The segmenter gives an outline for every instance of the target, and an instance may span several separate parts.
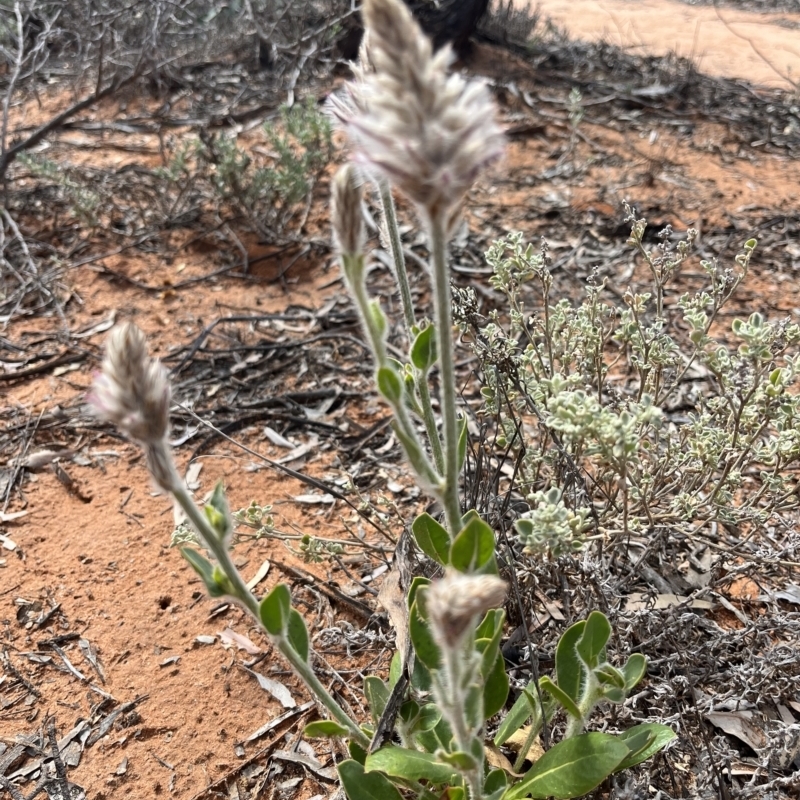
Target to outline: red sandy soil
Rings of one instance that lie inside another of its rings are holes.
[[[18,549],[0,554],[0,602],[3,644],[13,665],[32,686],[26,698],[0,711],[0,740],[10,744],[16,736],[40,730],[44,717],[52,715],[62,736],[81,719],[97,721],[109,712],[101,704],[105,692],[121,704],[145,698],[85,752],[69,776],[91,798],[212,797],[208,785],[252,762],[263,747],[290,749],[313,710],[293,719],[237,752],[234,746],[284,710],[239,664],[253,657],[221,645],[218,635],[227,627],[250,638],[267,656],[255,668],[284,682],[300,705],[309,699],[246,615],[234,607],[218,613],[177,551],[167,548],[174,521],[168,501],[152,492],[139,452],[131,445],[89,433],[79,441],[61,441],[56,430],[35,443],[36,450],[66,446],[89,458],[82,463],[63,463],[87,503],[68,490],[50,468],[27,472],[22,493],[6,511],[27,511],[27,515],[2,527]],[[586,213],[616,213],[624,197],[658,210],[679,229],[725,226],[730,213],[754,205],[797,209],[800,164],[754,150],[742,156],[715,124],[699,124],[690,137],[655,127],[650,136],[624,135],[585,119],[573,158],[586,167],[582,186],[527,184],[525,178],[569,138],[562,123],[545,121],[542,134],[512,140],[504,163],[470,196],[468,216],[473,226],[494,225],[536,236],[547,231],[537,210],[556,200]],[[255,283],[216,277],[177,293],[168,286],[160,296],[114,282],[87,265],[66,276],[80,303],[69,303],[66,323],[72,332],[90,327],[116,311],[118,319],[133,319],[147,332],[156,355],[190,341],[210,320],[227,313],[279,311],[293,304],[316,309],[344,291],[327,258],[289,272],[287,289],[274,279],[276,266],[257,272]],[[198,498],[221,479],[228,485],[232,508],[275,501],[279,528],[342,536],[341,516],[353,516],[344,506],[304,506],[289,499],[310,490],[299,482],[266,470],[248,471],[252,457],[220,444],[203,462]],[[98,363],[14,384],[3,400],[30,417],[81,401]],[[151,285],[212,271],[213,265],[197,250],[171,266],[130,250],[103,262],[104,266]],[[702,35],[715,39],[725,34],[707,22],[715,10],[664,2],[610,3],[584,3],[606,10],[619,22],[633,6],[664,12],[655,26],[665,47],[673,46],[662,25],[673,19],[690,45],[700,23],[687,24],[685,15],[702,21]],[[383,641],[349,657],[341,639],[330,661],[343,671],[347,684],[335,686],[360,715],[360,669],[386,668],[392,636],[384,631]],[[278,564],[304,566],[282,543],[266,539],[237,546],[236,559],[249,579],[266,559],[274,562],[259,592],[287,577]],[[281,796],[274,784],[297,775],[303,782],[286,790],[306,797],[331,794],[333,785],[296,765],[273,760],[272,772],[256,770],[252,781],[270,782],[259,797]],[[53,661],[40,665],[26,658],[42,641],[77,632],[96,649],[106,679],[103,684],[73,639],[61,647],[86,680],[69,673],[56,652],[43,650]],[[786,273],[755,276],[749,288],[772,308],[791,313],[799,307]],[[541,2],[544,12],[556,14],[568,5],[571,22],[582,21],[580,32],[635,31],[641,46],[650,47],[643,23],[631,22],[612,27],[601,18],[574,12],[575,3]],[[313,634],[350,624],[348,611],[319,595],[305,594]],[[742,67],[736,39],[693,45],[703,67],[717,73],[733,61]],[[57,332],[59,319],[52,317],[15,320],[3,334],[16,342],[31,332]],[[335,453],[315,453],[292,466],[319,475],[336,472]],[[796,54],[798,33],[775,24],[771,16],[760,21],[758,31],[792,39]],[[249,444],[272,458],[283,453],[254,430],[242,434]],[[325,564],[311,569],[348,589],[347,577]],[[509,126],[525,108],[509,96],[503,111]],[[476,71],[504,57],[481,50],[476,57]],[[43,626],[34,624],[39,608],[59,607]],[[121,157],[110,150],[84,152],[86,160]],[[315,745],[316,757],[330,767],[330,745]],[[787,243],[787,264],[799,265],[798,246]],[[140,144],[158,154],[157,139],[142,133]],[[94,112],[112,117],[119,108],[110,103]],[[5,703],[12,680],[8,673],[0,688]],[[326,211],[322,202],[315,211],[321,229]],[[573,246],[569,241],[552,243],[555,251]],[[197,642],[200,635],[216,637],[212,645]],[[6,452],[2,457],[10,465],[20,454]],[[103,332],[83,343],[99,346]],[[760,74],[768,84],[775,76],[768,69]],[[387,413],[373,403],[372,418]]]

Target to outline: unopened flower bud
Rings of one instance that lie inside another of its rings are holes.
[[[465,575],[451,570],[442,579],[430,584],[426,594],[426,604],[431,628],[439,644],[453,649],[459,645],[465,635],[472,627],[477,616],[502,605],[506,595],[506,583],[496,575]]]
[[[332,221],[335,241],[342,254],[348,256],[358,255],[362,252],[363,238],[362,193],[357,180],[356,171],[352,164],[346,164],[336,174],[332,183]]]

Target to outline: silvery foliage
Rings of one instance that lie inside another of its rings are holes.
[[[508,312],[493,311],[481,318],[470,289],[456,294],[457,318],[465,334],[469,334],[481,363],[483,414],[498,416],[500,430],[498,444],[522,455],[518,484],[532,508],[516,526],[528,550],[558,552],[578,541],[591,511],[596,533],[611,535],[640,531],[657,524],[692,528],[714,520],[728,525],[763,524],[797,507],[795,478],[789,470],[800,458],[800,399],[792,390],[800,363],[794,350],[800,340],[800,327],[788,320],[768,321],[757,311],[725,328],[718,313],[745,278],[756,242],[749,239],[729,269],[712,260],[699,262],[708,285],[698,291],[673,295],[671,281],[689,256],[696,231],[672,247],[668,229],[653,252],[642,244],[646,223],[628,210],[632,231],[629,243],[639,252],[651,275],[652,291],[623,291],[621,303],[613,303],[607,279],[589,276],[581,302],[551,298],[552,277],[546,247],[536,250],[515,233],[493,244],[486,256],[494,271],[490,283],[508,299]],[[578,475],[585,491],[562,496],[560,489]],[[565,526],[567,501],[572,508],[573,524]],[[552,533],[559,528],[563,541]]]

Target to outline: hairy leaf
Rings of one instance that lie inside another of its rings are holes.
[[[625,744],[609,734],[594,732],[579,735],[560,742],[544,754],[533,766],[521,781],[506,792],[503,800],[520,800],[528,795],[534,798],[576,798],[588,793],[614,772],[627,755],[628,749]]]
[[[450,783],[455,771],[453,766],[441,762],[432,754],[400,747],[388,746],[368,755],[365,766],[368,772],[375,770],[385,773],[390,776],[414,781],[426,780],[436,784]]]
[[[387,777],[379,772],[366,772],[364,767],[355,760],[346,760],[339,764],[337,768],[342,784],[349,800],[403,800],[399,791]]]
[[[449,562],[450,537],[445,528],[429,514],[423,512],[412,522],[412,534],[417,545],[427,556],[441,565],[446,567]]]

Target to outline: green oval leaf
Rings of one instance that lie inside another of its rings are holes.
[[[611,702],[619,705],[625,701],[626,697],[624,690],[610,686],[606,686],[602,688],[602,695]]]
[[[442,717],[441,712],[437,705],[431,703],[425,705],[421,708],[418,716],[415,722],[412,732],[423,732],[433,730],[438,724]]]
[[[414,657],[412,671],[409,680],[412,688],[417,692],[431,692],[432,680],[430,672],[420,659]]]
[[[577,798],[591,791],[616,770],[627,754],[627,746],[615,737],[605,733],[593,732],[576,736],[560,742],[539,758],[521,781],[506,792],[503,800],[519,800],[527,796],[535,798]]]
[[[628,659],[623,669],[626,691],[629,691],[636,686],[645,675],[647,667],[647,661],[645,656],[634,652]]]
[[[309,738],[321,738],[346,737],[351,733],[348,729],[333,720],[320,720],[309,723],[304,730],[304,735]]]
[[[416,368],[425,374],[435,363],[437,358],[435,330],[433,325],[428,325],[415,338],[411,348],[410,355],[411,361]]]
[[[291,646],[304,662],[308,662],[309,656],[309,637],[307,628],[304,619],[296,609],[291,608],[289,612],[289,616],[286,633],[286,636]]]
[[[478,635],[476,632],[476,648],[481,652],[482,656],[480,671],[485,680],[488,680],[488,676],[495,667],[495,662],[497,657],[500,652],[500,640],[502,636],[502,622],[504,618],[504,611],[501,609],[494,609],[499,615],[500,624],[496,627],[491,639],[483,640],[487,643],[482,646],[478,646]]]
[[[617,737],[627,745],[629,749],[629,753],[625,760],[618,766],[617,770],[624,769],[624,764],[629,761],[634,759],[647,748],[653,739],[653,735],[644,729],[631,732],[625,732]]]
[[[535,681],[531,681],[517,699],[501,724],[494,739],[494,744],[499,747],[505,743],[513,733],[520,729],[535,712],[539,713],[538,708],[539,704],[536,689]],[[535,702],[535,708],[531,703],[531,697]]]
[[[493,769],[488,772],[484,784],[484,791],[485,795],[489,795],[506,787],[508,782],[508,778],[504,770],[500,769]]]
[[[414,539],[418,547],[430,558],[443,566],[447,566],[449,561],[450,537],[445,528],[429,514],[423,512],[413,522],[411,528]]]
[[[584,668],[576,650],[576,646],[583,633],[586,621],[579,621],[568,628],[562,635],[559,640],[556,651],[556,673],[558,686],[573,700],[577,702],[583,680]]]
[[[576,702],[547,676],[543,676],[539,682],[541,690],[547,692],[572,716],[579,720],[582,716]]]
[[[367,756],[365,767],[368,774],[376,770],[384,773],[390,776],[412,781],[426,780],[436,784],[443,784],[450,783],[453,779],[455,770],[452,766],[442,763],[433,754],[399,747],[389,746],[381,749]]]
[[[636,765],[646,760],[662,749],[677,736],[674,730],[667,726],[659,723],[645,723],[629,729],[622,734],[618,738],[629,747],[629,754],[614,771],[619,771]],[[644,733],[648,734],[648,744],[636,750],[634,746],[639,738]]]
[[[439,669],[441,661],[441,652],[433,637],[429,626],[423,617],[420,607],[421,597],[417,597],[409,613],[409,634],[418,660],[426,667],[431,670]]]
[[[202,580],[210,594],[213,584],[213,567],[212,563],[196,550],[190,547],[182,547],[180,553]]]
[[[505,662],[502,654],[498,653],[493,668],[484,678],[483,699],[483,716],[486,721],[504,708],[509,692],[509,681],[505,666]]]
[[[393,368],[384,366],[378,369],[376,375],[376,381],[379,391],[387,401],[393,404],[399,403],[403,394],[403,380]]]
[[[605,615],[598,611],[593,611],[588,617],[581,637],[576,645],[577,653],[590,670],[598,666],[602,654],[611,634],[611,624]]]
[[[284,584],[277,584],[268,595],[263,598],[259,606],[259,616],[264,627],[271,635],[283,635],[289,623],[289,613],[291,606],[291,596],[288,587]]]
[[[366,772],[364,767],[355,760],[346,760],[339,764],[337,768],[342,784],[349,800],[403,800],[399,791],[387,777],[379,772]]]
[[[398,651],[396,651],[393,656],[390,664],[389,677],[389,686],[392,691],[402,675],[403,670],[402,659],[402,654]]]
[[[440,796],[438,800],[465,800],[466,794],[463,787],[455,786],[448,786]]]
[[[472,514],[453,542],[450,551],[450,562],[452,566],[464,573],[474,572],[489,564],[493,560],[495,547],[495,538],[491,527],[476,514]]]
[[[399,709],[398,716],[403,722],[410,723],[418,717],[420,710],[419,704],[414,699],[409,699],[404,702]]]
[[[362,766],[366,762],[367,752],[363,747],[353,740],[351,738],[347,743],[349,753],[352,759]]]
[[[483,638],[490,639],[494,638],[498,630],[502,630],[502,626],[504,621],[504,611],[501,609],[490,609],[486,614],[476,630],[475,637],[477,639]]]
[[[476,769],[478,765],[475,759],[471,754],[461,751],[456,751],[448,753],[440,753],[438,757],[445,763],[453,767],[460,772],[466,772]]]
[[[625,679],[623,673],[608,663],[598,665],[594,670],[594,673],[600,683],[614,686],[620,689],[625,689]]]
[[[376,676],[367,676],[364,680],[364,693],[373,721],[377,724],[383,714],[389,698],[389,690],[385,682]]]
[[[420,589],[428,586],[431,584],[431,580],[422,576],[415,576],[412,580],[408,593],[407,602],[409,610],[411,609],[416,599],[417,593]]]

